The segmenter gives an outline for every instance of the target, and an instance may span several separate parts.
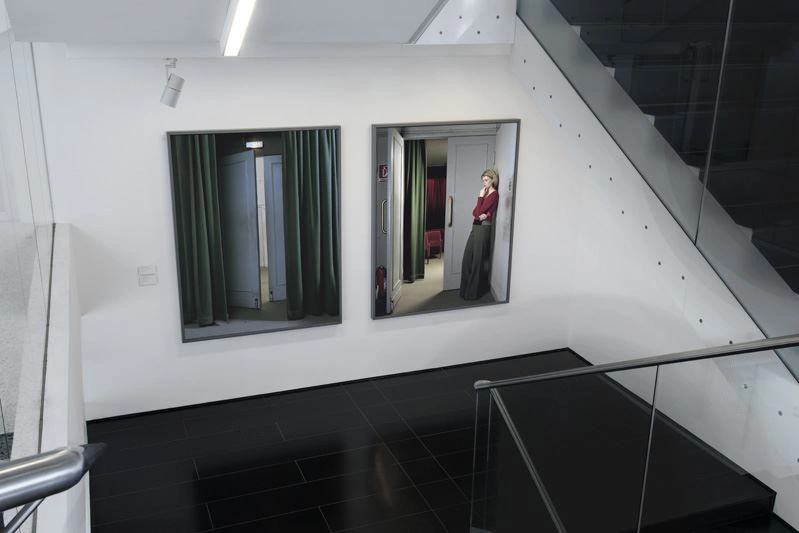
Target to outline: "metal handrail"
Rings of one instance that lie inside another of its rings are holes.
[[[6,527],[1,529],[2,533],[10,533],[16,531],[20,526],[32,513],[45,497],[65,491],[78,483],[93,465],[106,446],[103,442],[83,445],[60,448],[48,452],[15,460],[0,466],[0,513],[19,506],[24,506]]]
[[[526,376],[492,381],[482,379],[474,383],[475,390],[490,389],[527,383],[546,381],[594,374],[630,370],[655,366],[728,356],[761,351],[795,347],[799,346],[799,334],[713,347],[630,360]]]

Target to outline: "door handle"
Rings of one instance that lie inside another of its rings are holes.
[[[453,221],[453,210],[454,198],[451,194],[449,197],[448,195],[448,227],[452,227]]]
[[[386,212],[387,200],[383,200],[381,204],[381,229],[383,234],[387,234],[386,221]]]

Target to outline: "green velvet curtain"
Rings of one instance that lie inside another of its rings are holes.
[[[212,325],[215,320],[227,320],[228,316],[221,242],[221,231],[217,179],[217,166],[214,134],[188,134],[170,136],[174,200],[182,307],[184,324],[195,323],[201,326]]]
[[[334,129],[293,131],[283,132],[283,172],[284,222],[288,319],[302,319],[307,315],[338,315],[340,302],[339,252],[340,248],[339,215],[338,132]]]
[[[403,280],[411,282],[424,277],[424,261],[425,257],[424,238],[426,223],[426,160],[425,145],[423,140],[405,141],[404,151],[405,155],[404,186],[403,270]]]

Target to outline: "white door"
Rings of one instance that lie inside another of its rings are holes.
[[[495,156],[495,135],[489,136],[449,137],[448,144],[446,190],[445,246],[444,257],[444,290],[451,290],[460,288],[461,266],[466,242],[470,233],[473,220],[472,214],[481,186],[481,174],[485,169],[493,167]]]
[[[285,242],[284,234],[283,199],[282,156],[267,156],[263,158],[266,214],[269,296],[269,301],[281,301],[286,299],[286,291]]]
[[[255,162],[252,150],[242,153],[222,157],[220,163],[219,188],[223,246],[223,258],[229,306],[261,309],[259,248]]]
[[[388,153],[389,157],[388,212],[390,212],[388,234],[388,249],[391,256],[387,270],[387,279],[390,280],[387,298],[391,303],[392,312],[401,296],[402,283],[403,247],[403,200],[404,182],[403,178],[404,172],[404,141],[398,130],[392,129],[388,139],[390,145]]]

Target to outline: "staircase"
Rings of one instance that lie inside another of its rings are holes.
[[[735,533],[788,533],[796,531],[772,513],[776,497],[774,491],[667,415],[668,402],[658,394],[659,386],[679,376],[679,366],[697,371],[696,358],[727,356],[726,347],[716,347],[703,354],[701,350],[636,361],[592,366],[577,356],[570,360],[560,355],[559,365],[563,370],[505,380],[478,382],[476,445],[472,508],[472,533],[509,533],[523,530],[524,524],[537,533]],[[555,354],[543,354],[535,358],[543,364]],[[744,352],[740,363],[752,354]]]
[[[683,0],[660,2],[641,0],[619,0],[607,2],[587,2],[583,0],[553,0],[554,5],[601,62],[687,166],[694,168],[701,182],[736,223],[752,230],[752,243],[794,292],[799,291],[799,195],[799,146],[795,124],[799,115],[799,48],[794,24],[799,17],[795,3],[737,1],[735,5],[733,22],[727,37],[728,0]],[[722,62],[726,62],[719,99],[715,135],[711,148],[711,140]],[[710,149],[709,176],[705,176]]]

